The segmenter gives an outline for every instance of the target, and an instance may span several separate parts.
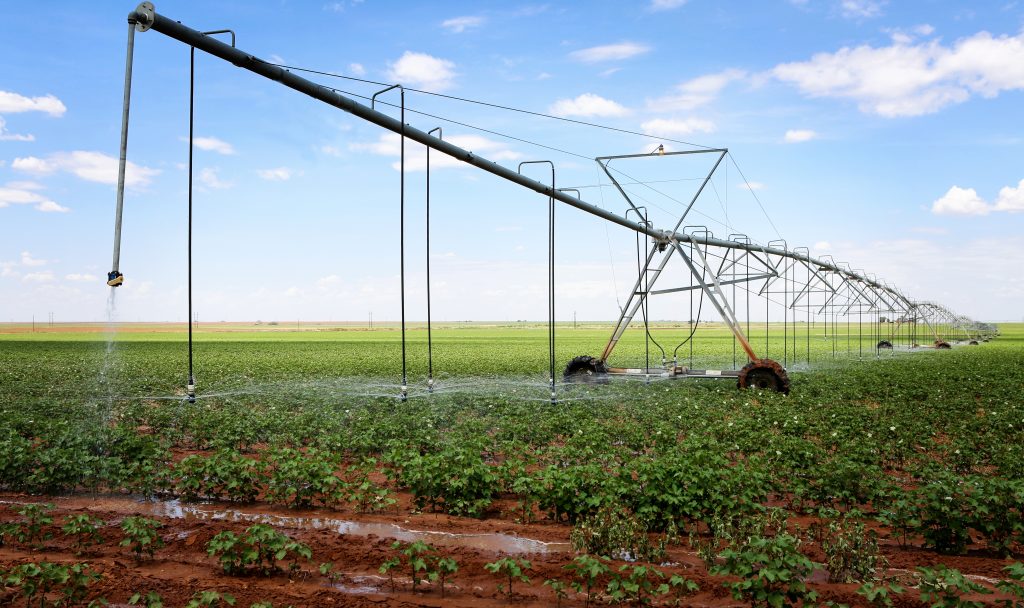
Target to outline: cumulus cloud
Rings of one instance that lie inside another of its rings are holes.
[[[1019,212],[1024,212],[1024,179],[1022,179],[1016,187],[1003,187],[999,192],[998,198],[994,206],[994,210],[998,211]]]
[[[397,61],[391,64],[388,75],[389,79],[402,84],[435,91],[445,90],[451,87],[456,75],[455,66],[453,62],[426,54],[406,51]]]
[[[839,7],[840,13],[844,18],[851,19],[863,19],[881,16],[884,2],[876,0],[841,0]]]
[[[888,117],[917,116],[936,112],[950,105],[964,102],[975,95],[990,99],[1005,91],[1024,89],[1024,35],[995,37],[987,32],[981,32],[946,46],[935,40],[913,43],[906,37],[897,37],[890,46],[878,47],[868,46],[844,47],[833,53],[818,53],[808,61],[779,64],[771,72],[775,78],[795,86],[804,94],[811,97],[845,98],[857,101],[860,111]]]
[[[651,0],[649,7],[651,11],[662,11],[676,9],[686,4],[687,0]]]
[[[260,178],[270,181],[287,181],[297,173],[294,170],[287,167],[280,167],[256,171]]]
[[[759,191],[765,189],[765,184],[759,182],[753,181],[755,182],[743,182],[736,185],[740,188],[751,191]]]
[[[353,75],[358,76],[363,76],[366,72],[365,68],[362,64],[358,63],[349,63],[349,70]]]
[[[41,188],[39,184],[32,182],[9,182],[0,188],[0,208],[22,204],[33,205],[36,210],[44,212],[67,212],[71,210],[62,206],[37,191]]]
[[[653,119],[642,123],[641,130],[646,133],[653,135],[674,136],[684,136],[699,132],[706,133],[712,133],[716,128],[713,122],[707,120],[696,118],[680,119]]]
[[[787,130],[784,136],[784,141],[787,143],[797,143],[809,141],[818,137],[818,135],[815,131],[807,129],[790,129],[792,130]]]
[[[812,249],[816,251],[828,251],[832,249],[832,247],[830,243],[826,241],[819,241],[813,245]]]
[[[622,42],[614,44],[604,45],[587,48],[571,52],[569,56],[574,60],[586,63],[595,63],[609,61],[622,60],[647,53],[651,50],[649,46],[632,42]]]
[[[47,264],[47,260],[43,259],[33,258],[29,251],[23,251],[21,254],[21,264],[25,266],[34,267],[43,266]]]
[[[590,93],[585,93],[573,99],[562,99],[555,102],[549,109],[549,113],[562,117],[612,117],[623,116],[629,113],[628,109],[616,102]]]
[[[204,167],[206,168],[201,169],[198,177],[200,182],[207,187],[213,189],[227,189],[232,187],[233,183],[221,180],[219,174],[219,168]]]
[[[493,161],[512,161],[522,158],[520,154],[509,148],[503,143],[494,141],[477,135],[446,135],[445,140]],[[400,135],[393,133],[385,133],[380,135],[377,141],[365,143],[354,143],[350,145],[350,150],[368,152],[376,155],[398,157],[400,153]],[[405,167],[407,171],[426,171],[426,148],[420,144],[406,140],[406,162]],[[457,167],[465,167],[464,163],[442,153],[434,152],[430,156],[431,169]],[[391,165],[397,171],[400,167],[400,163],[396,162]]]
[[[83,180],[107,184],[117,184],[118,159],[100,152],[90,151],[57,152],[44,159],[31,156],[14,159],[12,169],[36,175],[47,175],[59,170],[72,174]],[[141,187],[149,184],[152,178],[161,172],[156,169],[140,166],[128,161],[126,165],[125,185],[129,187]]]
[[[51,116],[60,117],[66,112],[66,107],[61,100],[51,94],[38,97],[27,97],[16,93],[0,90],[0,113],[15,113],[36,111],[45,113]]]
[[[215,152],[224,155],[231,155],[235,154],[235,150],[231,144],[219,139],[215,137],[194,137],[193,142],[195,147],[201,150]],[[181,140],[187,141],[186,137]]]
[[[442,22],[441,26],[452,33],[461,33],[469,29],[480,27],[485,22],[485,18],[480,16],[462,16],[448,19]]]
[[[744,71],[736,69],[730,69],[719,72],[705,75],[684,82],[678,85],[668,94],[664,96],[647,100],[648,108],[655,111],[676,110],[686,111],[706,104],[716,99],[724,88],[729,84],[746,76]]]
[[[9,133],[6,128],[6,121],[0,116],[0,141],[17,141],[30,142],[35,140],[34,135],[28,134],[19,134]]]
[[[964,189],[957,186],[952,186],[945,195],[933,202],[931,211],[936,214],[961,215],[987,215],[991,210],[990,206],[981,198],[973,188]]]

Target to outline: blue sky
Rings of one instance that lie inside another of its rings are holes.
[[[1024,288],[1024,3],[856,0],[713,2],[707,0],[567,3],[451,2],[191,2],[160,0],[155,10],[198,30],[234,28],[240,48],[264,59],[649,133],[650,138],[592,128],[411,92],[406,106],[442,119],[410,113],[406,120],[423,131],[441,125],[446,138],[509,167],[537,158],[555,161],[558,186],[581,186],[585,200],[620,213],[625,206],[598,173],[593,156],[647,152],[669,139],[731,149],[694,217],[721,237],[734,230],[765,242],[778,236],[877,275],[920,299],[936,300],[980,320],[1021,320]],[[201,53],[197,59],[195,183],[195,302],[201,320],[325,320],[398,318],[398,146],[395,137],[368,123]],[[102,320],[110,265],[127,14],[133,2],[57,2],[0,4],[0,272],[0,321],[36,319]],[[117,296],[120,320],[185,320],[185,268],[188,48],[156,32],[137,34],[122,267],[127,279]],[[432,176],[432,266],[435,317],[445,320],[545,318],[546,199],[435,155]],[[633,234],[566,207],[558,209],[558,317],[609,320],[636,270]],[[407,258],[410,319],[424,319],[423,152],[411,144],[407,152]],[[708,168],[707,157],[621,165],[630,176],[659,182],[660,200],[649,200],[656,226],[674,223],[678,205]],[[317,81],[364,96],[380,87],[317,76]],[[655,318],[683,318],[670,303],[654,303]]]

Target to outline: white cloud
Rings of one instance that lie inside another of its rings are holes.
[[[592,63],[621,60],[644,54],[651,50],[650,46],[632,42],[622,42],[619,43],[592,47],[571,52],[569,56],[573,59],[579,61],[586,63]]]
[[[652,135],[670,136],[684,136],[699,132],[710,133],[715,130],[715,125],[711,121],[695,118],[688,118],[683,120],[671,119],[652,119],[641,124],[641,131]]]
[[[349,70],[353,75],[358,76],[362,76],[366,74],[365,68],[362,64],[358,63],[349,63]]]
[[[805,142],[817,138],[818,134],[815,131],[807,129],[791,129],[786,131],[784,138],[785,143],[796,143]]]
[[[555,102],[549,109],[549,113],[562,117],[578,116],[583,117],[610,117],[623,116],[629,113],[628,109],[618,103],[590,93],[585,93],[573,99],[562,99]]]
[[[751,191],[758,191],[763,190],[766,186],[761,182],[743,182],[736,185],[740,188]]]
[[[37,272],[25,274],[22,278],[22,282],[35,282],[39,283],[50,282],[54,280],[54,276],[53,271],[48,271]]]
[[[331,145],[323,145],[320,147],[320,151],[325,154],[332,156],[341,156],[341,150],[335,146]]]
[[[791,84],[810,97],[848,98],[856,101],[861,111],[888,117],[915,116],[936,112],[949,105],[963,102],[976,95],[986,98],[996,97],[1001,91],[1024,90],[1024,34],[994,37],[986,31],[958,40],[951,46],[943,46],[937,39],[912,45],[905,36],[884,47],[861,46],[854,48],[844,47],[834,53],[818,53],[808,61],[779,64],[771,72],[777,79]]]
[[[54,163],[36,157],[30,156],[29,157],[15,158],[11,166],[12,169],[38,175],[46,175],[54,172],[57,168]]]
[[[9,182],[0,188],[0,208],[21,204],[29,204],[34,205],[36,210],[44,212],[66,212],[70,210],[58,204],[47,197],[35,191],[40,189],[40,185],[33,182]]]
[[[47,264],[47,260],[34,258],[31,255],[29,251],[23,251],[21,254],[21,264],[25,266],[34,267],[42,266]]]
[[[7,132],[5,120],[0,116],[0,141],[17,141],[30,142],[35,140],[34,135],[28,134],[15,134]]]
[[[729,69],[721,72],[704,75],[684,82],[678,85],[667,95],[657,98],[647,100],[648,108],[655,111],[678,110],[690,110],[713,101],[727,85],[734,81],[745,77],[747,73],[737,69]]]
[[[235,154],[235,150],[231,144],[219,139],[215,137],[194,137],[193,142],[195,147],[201,150],[208,151],[212,151],[224,155],[231,155]],[[186,137],[181,140],[187,141]]]
[[[54,212],[65,213],[70,211],[70,209],[62,206],[51,200],[45,200],[36,205],[36,209],[42,212]]]
[[[1024,212],[1024,179],[1022,179],[1015,188],[1007,186],[1001,189],[994,207],[995,211]]]
[[[59,170],[67,172],[87,181],[108,184],[116,184],[118,171],[118,159],[100,152],[90,151],[57,152],[44,159],[33,157],[16,158],[11,165],[13,169],[37,175],[46,175]],[[126,165],[125,185],[129,187],[139,187],[148,185],[153,177],[159,174],[159,170],[141,166],[128,161]]]
[[[86,273],[73,273],[65,275],[65,279],[70,281],[79,282],[87,282],[96,281],[97,277],[94,275]]]
[[[270,181],[287,181],[297,173],[294,170],[287,167],[280,167],[269,169],[256,171],[262,179]]]
[[[504,144],[476,135],[452,135],[444,137],[446,141],[494,161],[512,161],[522,158],[520,154],[510,149]],[[366,143],[354,143],[349,146],[354,151],[363,151],[383,156],[399,157],[400,153],[400,135],[393,133],[385,133],[380,135],[377,141]],[[426,148],[420,144],[406,140],[406,163],[405,167],[407,171],[426,171]],[[431,154],[431,169],[458,167],[465,167],[466,164],[445,154],[436,151]],[[400,163],[396,162],[391,165],[396,170],[400,168]]]
[[[395,63],[391,64],[388,76],[391,80],[406,85],[436,91],[444,90],[451,87],[456,76],[454,63],[450,61],[422,53],[406,51]]]
[[[227,189],[232,187],[233,183],[220,180],[219,168],[204,167],[199,173],[199,181],[204,185],[212,189]]]
[[[687,0],[651,0],[650,5],[650,10],[655,11],[660,11],[676,9],[686,4]]]
[[[861,19],[877,17],[881,15],[884,2],[877,0],[841,0],[839,7],[843,17],[850,19]]]
[[[443,21],[441,25],[444,28],[453,33],[461,33],[468,29],[479,27],[485,22],[485,18],[480,16],[460,16]]]
[[[931,209],[934,214],[963,215],[986,215],[991,211],[990,206],[982,200],[973,188],[964,189],[953,185],[944,196],[934,201]]]
[[[0,113],[14,113],[36,111],[45,113],[55,117],[62,116],[66,111],[66,106],[56,97],[51,94],[39,97],[27,97],[16,93],[0,90]]]
[[[828,251],[832,249],[832,247],[830,243],[826,241],[819,241],[814,244],[812,248],[815,251]]]

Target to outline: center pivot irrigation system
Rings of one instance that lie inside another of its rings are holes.
[[[783,239],[761,244],[737,232],[720,239],[704,226],[684,225],[691,211],[729,152],[725,149],[705,149],[668,152],[660,145],[652,153],[598,157],[595,161],[628,206],[623,216],[584,201],[578,188],[555,188],[555,165],[549,161],[527,161],[512,170],[444,140],[438,127],[425,132],[405,123],[405,87],[393,85],[375,93],[367,106],[333,89],[303,78],[286,68],[258,58],[235,47],[235,34],[229,30],[200,32],[157,13],[151,3],[144,2],[128,15],[129,23],[112,270],[106,283],[115,288],[125,281],[119,266],[132,66],[135,32],[156,31],[192,47],[193,74],[196,48],[400,135],[402,145],[401,248],[402,280],[402,399],[407,397],[405,298],[404,151],[406,138],[428,147],[427,229],[428,241],[427,303],[429,352],[429,153],[432,149],[548,197],[549,205],[549,364],[551,400],[556,400],[554,300],[554,215],[557,201],[637,233],[637,277],[627,297],[610,338],[600,356],[580,356],[570,360],[563,373],[567,379],[615,376],[686,378],[736,378],[738,387],[790,391],[786,365],[811,360],[811,336],[821,330],[835,357],[844,321],[847,349],[851,352],[852,323],[857,324],[856,351],[862,356],[865,336],[873,353],[924,348],[951,348],[951,343],[977,344],[996,335],[995,327],[956,314],[938,303],[914,301],[896,288],[828,256],[812,257],[808,248],[790,247]],[[707,154],[713,163],[670,230],[659,229],[649,220],[646,206],[614,170],[612,162]],[[732,369],[697,369],[693,367],[693,341],[705,300],[732,334]],[[651,333],[649,306],[651,296],[669,294],[690,295],[689,335],[672,350],[666,350]],[[613,352],[637,314],[641,315],[645,342],[643,367],[616,367],[609,364]],[[773,315],[782,320],[782,362],[769,358],[769,318]],[[374,109],[380,94],[394,90],[401,93],[400,120]],[[673,258],[687,278],[686,283],[654,289]],[[522,175],[523,166],[537,162],[551,165],[550,185]],[[759,356],[760,341],[752,339],[751,319],[764,311],[764,348]],[[195,381],[192,368],[192,327],[189,323],[188,399],[195,400]],[[191,149],[189,163],[189,316],[191,320]],[[231,45],[210,36],[231,33]],[[660,364],[652,364],[652,345],[660,354]],[[433,389],[433,367],[431,362],[427,390]],[[693,316],[694,295],[698,298],[697,315]],[[192,138],[192,108],[190,104],[190,142]],[[689,357],[681,350],[689,344]]]

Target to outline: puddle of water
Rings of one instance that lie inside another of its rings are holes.
[[[361,595],[374,594],[382,592],[379,588],[367,585],[356,586],[352,586],[341,583],[330,583],[323,586],[346,594]]]
[[[213,520],[263,524],[287,528],[331,530],[339,534],[365,537],[374,536],[408,542],[423,541],[438,547],[467,547],[489,552],[509,554],[541,554],[565,552],[571,550],[568,543],[547,542],[499,533],[462,534],[437,531],[408,529],[394,524],[354,521],[320,517],[291,516],[250,512],[192,504],[185,504],[178,500],[142,502],[141,506],[153,515],[178,519]]]

